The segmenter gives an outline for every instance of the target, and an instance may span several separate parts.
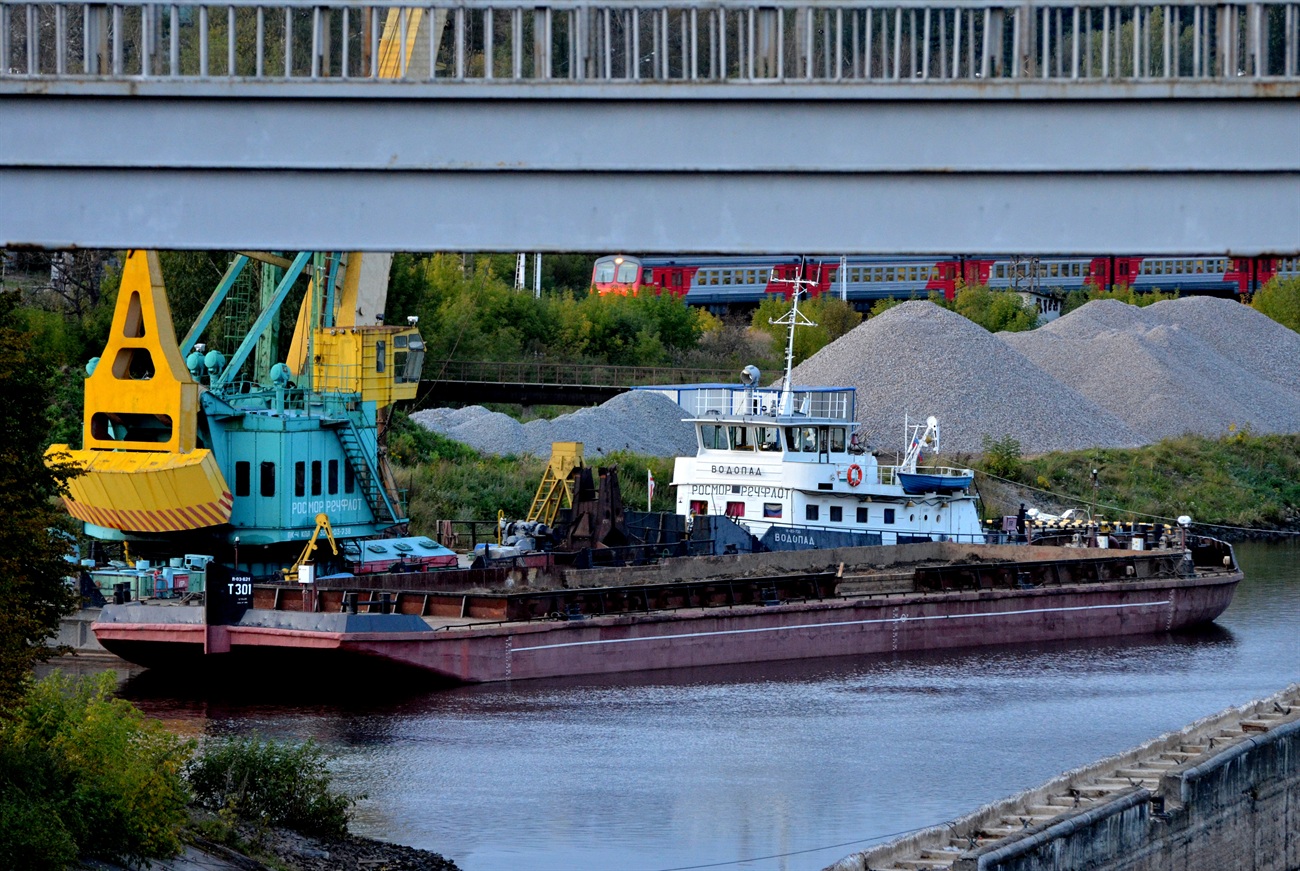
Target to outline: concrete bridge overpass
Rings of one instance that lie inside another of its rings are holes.
[[[418,408],[430,404],[497,402],[527,405],[587,405],[600,404],[636,386],[718,382],[732,383],[738,380],[739,372],[666,367],[592,366],[543,362],[443,361],[426,365],[425,373],[431,377],[421,381],[414,406]]]
[[[0,2],[0,192],[9,206],[0,212],[0,245],[417,250],[630,250],[656,252],[831,250],[864,253],[1295,253],[1300,245],[1300,5],[1294,2],[1237,4],[1121,2],[1097,5],[1061,0],[948,4],[917,0],[866,5],[818,0],[660,0],[649,5],[573,0],[498,7],[480,0],[360,7],[333,2],[235,0],[218,6]]]

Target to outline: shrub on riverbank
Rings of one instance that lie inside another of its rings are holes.
[[[192,761],[186,773],[199,808],[215,811],[266,827],[284,827],[309,835],[330,839],[340,839],[347,835],[349,814],[358,799],[334,793],[323,750],[311,740],[295,745],[256,738],[249,738],[209,743]]]
[[[32,684],[0,728],[0,854],[9,867],[33,869],[66,868],[80,857],[95,857],[118,861],[174,855],[180,848],[189,792],[181,772],[193,744],[167,732],[160,723],[148,719],[126,701],[111,697],[116,685],[112,674],[74,682],[58,674]]]

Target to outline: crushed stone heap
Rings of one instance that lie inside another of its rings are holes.
[[[1214,437],[1247,428],[1254,432],[1300,432],[1300,335],[1237,301],[1207,297],[1190,297],[1139,308],[1114,300],[1096,300],[1032,332],[999,334],[1000,339],[1061,381],[1126,422],[1149,442],[1190,433]]]
[[[857,418],[871,434],[869,444],[889,454],[903,448],[904,415],[918,422],[933,414],[940,420],[942,453],[981,451],[984,437],[1014,436],[1026,453],[1081,449],[1096,446],[1135,446],[1146,440],[1113,414],[1057,380],[1001,339],[961,316],[926,301],[908,301],[866,321],[795,368],[792,380],[797,385],[843,385],[857,388]]]
[[[468,445],[485,454],[549,456],[553,441],[575,441],[584,443],[584,452],[589,462],[597,464],[599,455],[622,450],[653,456],[676,456],[695,453],[694,428],[681,420],[685,413],[675,402],[660,394],[630,390],[600,405],[548,420],[536,420],[523,424],[506,415],[475,406],[462,409],[432,409],[413,413],[412,420],[431,430]]]

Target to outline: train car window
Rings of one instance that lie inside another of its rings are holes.
[[[886,267],[884,273],[884,281],[895,281],[895,269],[892,267]]]
[[[674,270],[672,276],[672,285],[675,287],[681,287],[682,283],[683,275],[681,270]]]
[[[594,281],[597,283],[607,283],[614,280],[615,272],[615,264],[611,261],[605,261],[596,263]]]
[[[1059,277],[1059,263],[1051,263],[1048,267],[1049,272],[1048,274],[1052,277]]]
[[[621,283],[632,283],[636,281],[638,268],[638,263],[626,261],[618,266],[617,281]]]

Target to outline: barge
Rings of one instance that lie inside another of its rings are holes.
[[[319,580],[310,588],[254,584],[248,607],[226,620],[215,620],[210,581],[208,605],[108,605],[93,628],[102,646],[128,660],[149,666],[190,667],[201,661],[251,674],[280,660],[310,658],[322,665],[402,666],[454,682],[472,683],[768,661],[1165,633],[1212,621],[1225,610],[1241,577],[1228,544],[1196,538],[1186,551],[1125,551],[947,542],[667,560],[653,567],[593,570],[590,581],[574,571],[564,587],[523,592],[479,593],[421,588],[411,582],[431,575]]]

